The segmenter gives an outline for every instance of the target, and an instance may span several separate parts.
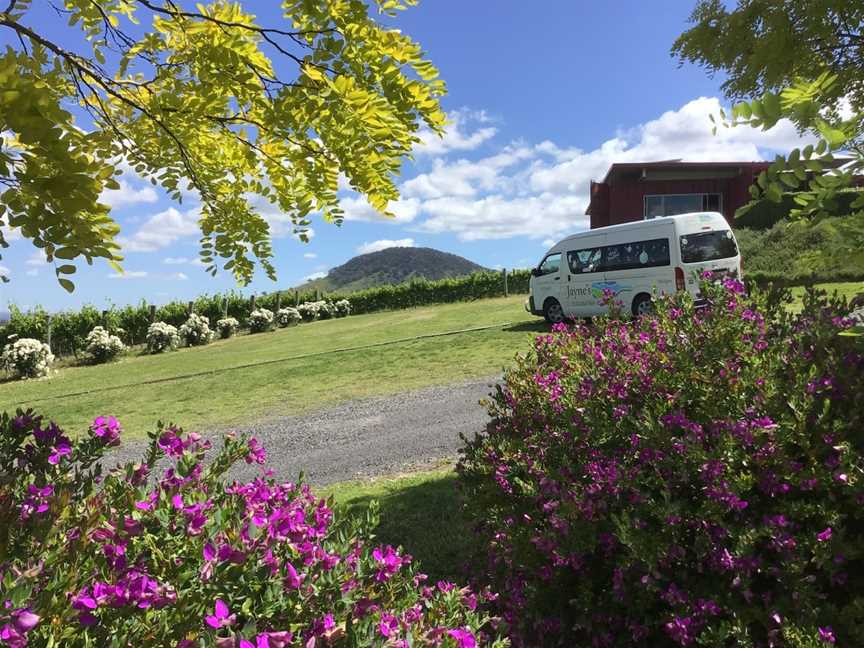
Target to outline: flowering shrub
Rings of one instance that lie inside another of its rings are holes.
[[[277,323],[280,327],[285,327],[299,323],[303,319],[297,309],[289,307],[281,308],[277,311],[275,318]]]
[[[61,429],[31,412],[19,411],[16,416],[0,415],[0,570],[0,646],[215,646],[253,648],[328,646],[437,646],[469,648],[483,642],[500,647],[505,643],[487,636],[494,624],[477,607],[488,595],[442,582],[428,587],[406,553],[372,542],[365,521],[337,519],[327,502],[315,497],[307,485],[276,482],[265,473],[248,483],[227,482],[224,474],[237,460],[262,465],[267,455],[254,438],[225,437],[223,447],[212,461],[204,461],[211,442],[173,427],[160,427],[152,433],[143,461],[103,471],[99,461],[106,448],[120,443],[121,428],[114,417],[98,417],[83,438],[73,442]]]
[[[304,321],[309,322],[319,319],[322,314],[322,310],[326,302],[322,301],[315,301],[313,302],[305,302],[300,304],[297,309]]]
[[[180,342],[180,338],[177,330],[174,326],[161,322],[154,322],[148,328],[146,338],[147,348],[150,353],[159,353],[176,349]]]
[[[345,317],[351,314],[351,305],[348,299],[342,299],[337,301],[333,304],[335,317]]]
[[[274,315],[272,311],[263,308],[259,308],[252,311],[248,319],[248,324],[251,332],[256,333],[263,332],[271,329],[274,319]]]
[[[329,319],[333,318],[337,316],[337,310],[334,303],[330,301],[322,301],[319,311],[319,317],[322,319]]]
[[[101,326],[97,326],[88,334],[85,343],[85,348],[87,352],[95,362],[99,363],[108,361],[116,357],[125,350],[125,346],[119,336],[113,335],[107,330]]]
[[[0,357],[4,369],[20,378],[37,378],[47,376],[54,358],[48,345],[32,338],[20,338],[6,345]]]
[[[232,317],[227,317],[218,320],[216,323],[216,329],[221,339],[227,339],[235,335],[239,327],[239,321]]]
[[[860,541],[864,520],[864,359],[858,338],[837,335],[851,324],[841,303],[811,294],[797,316],[761,293],[748,297],[737,280],[720,286],[702,286],[709,306],[697,310],[686,295],[658,300],[656,316],[627,321],[599,320],[592,326],[556,326],[551,334],[538,336],[533,354],[521,359],[489,403],[492,420],[486,432],[465,446],[459,468],[471,508],[477,516],[490,585],[501,593],[500,612],[513,629],[514,644],[599,646],[662,645],[775,646],[864,645],[864,545]]]
[[[213,338],[213,333],[210,328],[208,318],[194,313],[191,313],[184,324],[179,328],[179,335],[188,346],[207,345]]]

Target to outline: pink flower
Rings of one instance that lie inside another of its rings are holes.
[[[832,531],[831,527],[827,527],[827,528],[818,534],[817,535],[817,540],[821,542],[825,542],[831,539],[832,535]]]
[[[236,615],[232,615],[226,603],[220,599],[216,599],[214,613],[214,615],[207,615],[205,618],[205,622],[212,628],[217,629],[233,625],[236,620]]]

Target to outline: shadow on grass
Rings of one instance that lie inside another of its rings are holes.
[[[550,325],[543,320],[522,322],[517,324],[513,324],[502,328],[503,331],[520,333],[529,332],[548,333],[550,330]]]
[[[360,494],[340,498],[336,509],[362,515],[372,500],[377,500],[380,507],[380,523],[374,531],[377,542],[403,547],[419,564],[420,570],[429,576],[429,581],[433,583],[441,579],[459,581],[464,580],[464,566],[474,548],[474,535],[469,521],[462,511],[456,476],[451,473],[411,485],[373,494]]]

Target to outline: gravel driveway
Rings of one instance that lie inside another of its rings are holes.
[[[382,397],[350,401],[334,407],[301,416],[284,417],[262,421],[238,431],[254,434],[266,449],[269,457],[265,467],[273,470],[278,480],[294,480],[302,470],[308,483],[317,485],[393,473],[455,457],[461,444],[460,433],[470,437],[485,427],[488,416],[478,401],[490,394],[498,378],[491,377],[459,384],[434,387]],[[119,447],[108,458],[107,464],[139,459],[143,454],[144,442],[133,442]],[[249,466],[244,463],[234,467],[230,475],[239,479],[251,478],[260,473],[260,466]],[[209,433],[215,440],[221,433]]]

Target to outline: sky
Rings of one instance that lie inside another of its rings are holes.
[[[685,28],[695,0],[622,0],[612,3],[554,0],[534,4],[519,0],[423,0],[391,22],[421,43],[449,88],[442,103],[451,121],[443,139],[424,131],[413,162],[406,163],[398,180],[402,199],[391,205],[395,219],[380,217],[361,197],[344,190],[341,197],[347,220],[339,227],[313,219],[311,240],[307,245],[295,239],[279,214],[268,214],[273,229],[276,283],[260,273],[243,293],[262,293],[296,286],[357,255],[395,245],[431,247],[457,254],[490,268],[534,266],[551,242],[589,227],[586,210],[590,179],[601,180],[611,163],[677,159],[692,161],[767,159],[801,144],[792,124],[783,121],[767,133],[739,127],[712,135],[709,117],[725,105],[717,78],[692,65],[681,65],[669,55],[671,44]],[[75,293],[67,294],[55,281],[53,270],[27,240],[15,236],[0,260],[0,271],[12,280],[0,286],[0,310],[10,301],[25,309],[41,305],[53,311],[93,304],[100,308],[144,301],[156,304],[239,288],[229,272],[210,277],[197,260],[199,235],[194,205],[173,203],[162,191],[128,172],[121,177],[121,189],[103,195],[121,226],[125,274],[120,274],[101,261],[78,269]],[[245,0],[244,5],[258,11],[262,23],[276,24],[279,16],[266,14],[277,3]],[[51,35],[62,44],[67,35],[60,24]]]

